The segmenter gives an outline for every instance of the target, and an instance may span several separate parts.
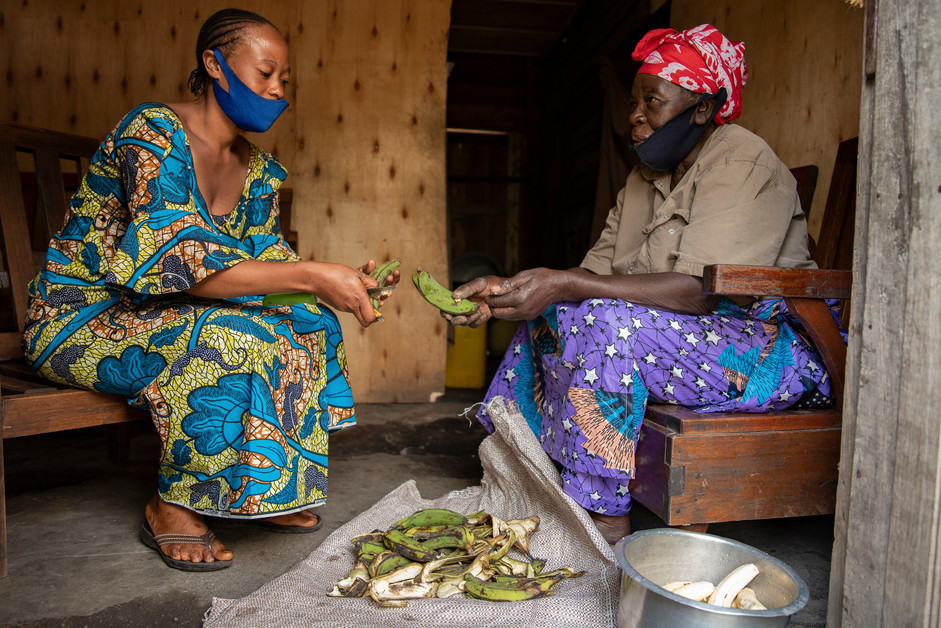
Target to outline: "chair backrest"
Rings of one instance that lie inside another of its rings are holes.
[[[0,334],[0,361],[22,357],[20,345],[27,307],[27,284],[38,272],[49,237],[61,228],[68,202],[67,180],[78,181],[87,169],[89,161],[99,145],[98,140],[77,135],[10,125],[0,125],[0,209],[0,229],[2,233],[3,268],[8,284],[0,294],[6,324]],[[31,186],[34,180],[35,190],[31,204],[24,201],[23,185]],[[63,160],[69,166],[63,171]]]
[[[858,138],[852,138],[839,143],[824,214],[816,248],[813,254],[814,259],[820,268],[828,269],[851,270],[855,221]]]
[[[789,169],[791,173],[797,181],[797,191],[801,207],[805,215],[809,215],[818,180],[819,168],[814,165],[809,165]]]

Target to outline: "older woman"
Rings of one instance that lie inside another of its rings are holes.
[[[203,514],[251,520],[281,532],[313,532],[321,520],[310,508],[323,504],[327,493],[327,433],[356,423],[338,317],[324,305],[263,306],[263,294],[302,291],[341,311],[352,313],[364,328],[377,320],[366,291],[378,283],[366,275],[375,262],[358,269],[339,264],[301,260],[282,238],[278,215],[278,190],[288,173],[274,157],[246,140],[241,131],[265,132],[288,105],[283,96],[290,77],[288,45],[275,27],[259,15],[239,10],[221,10],[207,19],[199,34],[190,86],[196,99],[173,104],[145,103],[130,111],[104,140],[68,210],[64,228],[52,238],[43,270],[30,286],[30,305],[23,346],[33,367],[49,379],[126,396],[132,405],[149,409],[163,444],[156,493],[146,506],[140,537],[171,567],[195,572],[229,567],[234,556],[207,527]]]
[[[480,277],[455,290],[455,297],[484,299],[480,312],[468,317],[448,317],[454,324],[480,325],[491,316],[524,321],[487,392],[487,402],[498,395],[516,402],[560,471],[566,492],[588,511],[610,543],[629,533],[630,481],[634,473],[634,450],[648,399],[686,406],[702,412],[727,411],[755,412],[826,401],[830,384],[820,359],[778,300],[736,303],[701,293],[703,266],[719,262],[813,268],[807,249],[806,225],[792,175],[762,139],[730,122],[739,115],[746,74],[743,44],[730,41],[709,24],[679,32],[665,28],[647,33],[633,53],[642,63],[631,88],[631,139],[642,163],[631,172],[599,240],[577,268],[561,271],[542,268],[524,271],[511,278]],[[478,416],[488,429],[492,427],[485,407]]]

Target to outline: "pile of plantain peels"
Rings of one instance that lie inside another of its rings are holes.
[[[520,601],[549,595],[557,582],[585,574],[567,566],[550,572],[543,571],[546,561],[529,555],[529,540],[538,529],[540,522],[538,516],[506,521],[482,511],[466,515],[445,509],[424,509],[402,519],[386,531],[376,531],[354,537],[351,541],[356,550],[356,565],[327,595],[335,597],[370,597],[382,607],[405,607],[407,599],[444,598],[461,594],[488,601]]]

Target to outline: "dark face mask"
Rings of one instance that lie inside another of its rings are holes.
[[[657,171],[672,171],[691,152],[710,124],[699,125],[690,121],[698,104],[714,96],[704,93],[696,102],[656,130],[644,141],[638,145],[631,143],[631,147],[636,151],[642,163]],[[713,115],[721,109],[726,99],[726,90],[721,88],[715,96],[716,105],[713,110]]]

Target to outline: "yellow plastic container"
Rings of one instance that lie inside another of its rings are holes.
[[[476,389],[483,388],[485,383],[487,340],[487,323],[479,327],[473,328],[462,326],[453,327],[454,342],[448,346],[446,357],[446,387]]]

